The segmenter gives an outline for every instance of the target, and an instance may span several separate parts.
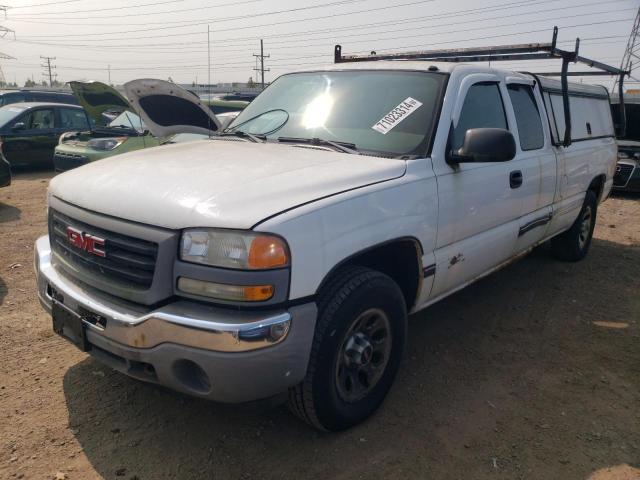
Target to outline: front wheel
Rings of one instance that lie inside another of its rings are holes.
[[[407,326],[407,314],[403,295],[397,284],[389,277],[379,272],[360,267],[347,267],[335,275],[320,295],[318,301],[318,321],[306,378],[289,392],[289,406],[296,415],[316,428],[326,431],[334,431],[346,429],[366,419],[380,406],[390,388],[397,373],[405,346]]]
[[[551,249],[554,256],[561,260],[575,262],[583,259],[587,254],[591,243],[596,221],[597,207],[597,197],[593,191],[589,190],[586,193],[583,205],[578,217],[570,229],[551,240]]]

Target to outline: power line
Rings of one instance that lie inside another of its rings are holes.
[[[312,30],[307,30],[289,33],[281,33],[270,35],[264,35],[252,37],[239,37],[222,40],[212,42],[222,44],[242,40],[250,41],[250,45],[262,38],[286,37],[322,33],[327,33],[347,30],[366,29],[378,26],[385,26],[421,22],[427,20],[435,20],[452,16],[465,16],[477,13],[483,13],[501,10],[507,7],[512,8],[517,8],[557,2],[561,0],[548,0],[529,2],[523,0],[504,4],[492,5],[480,8],[453,11],[417,17],[414,16],[388,21],[351,25],[347,27],[327,28]],[[128,37],[127,41],[142,39],[172,37],[176,36],[201,35],[201,31]],[[277,25],[291,21],[247,26],[237,28],[217,29],[218,32],[234,31],[240,29]],[[50,38],[53,35],[29,35],[20,38]],[[90,38],[84,41],[103,42],[103,39]],[[323,17],[316,17],[311,19],[300,20],[300,22],[325,18]],[[580,6],[584,7],[602,3],[597,2]],[[612,0],[612,4],[629,0]],[[56,39],[67,35],[55,35]],[[529,12],[521,12],[525,14]]]
[[[105,11],[117,10],[126,9],[137,8],[147,6],[154,6],[171,3],[177,3],[184,2],[184,0],[163,0],[165,1],[142,4],[134,5],[129,5],[117,7],[103,8],[86,10],[72,11],[41,12],[28,13],[24,14],[18,14],[18,18],[27,18],[32,16],[47,15],[62,15],[78,13],[88,13],[92,12],[95,13]],[[54,2],[57,3],[65,3],[63,2]],[[13,9],[19,7],[11,7]],[[252,0],[255,1],[261,1],[259,0]],[[138,13],[133,15],[139,15]]]
[[[130,24],[118,22],[121,25],[173,25],[181,23],[187,23],[187,25],[178,25],[171,27],[160,27],[164,29],[173,28],[179,28],[185,26],[193,26],[211,23],[218,23],[279,14],[284,13],[291,13],[300,11],[304,11],[333,6],[345,5],[362,2],[367,0],[338,0],[333,2],[281,10],[220,18],[211,18],[196,22],[181,20],[175,21],[149,22]],[[84,26],[105,26],[105,24],[94,24],[83,22],[81,24],[73,23],[72,24],[59,22],[59,18],[46,18],[41,20],[50,20],[46,22],[18,19],[14,21],[20,21],[34,23],[63,25]],[[96,18],[94,17],[77,17],[73,20],[84,20]],[[185,9],[173,11],[172,13],[180,13]],[[129,33],[122,31],[120,32],[102,32],[105,33]],[[154,29],[148,29],[146,30],[134,30],[132,32],[152,30]],[[198,7],[199,9],[210,7]],[[87,34],[76,34],[81,36]],[[415,2],[419,4],[425,2]],[[427,0],[431,2],[436,0]]]
[[[40,6],[56,5],[70,3],[76,3],[82,0],[63,0],[61,1],[57,1],[38,4],[28,5],[19,6],[11,7],[11,9],[15,9],[30,8]]]
[[[282,33],[252,37],[237,37],[218,41],[213,43],[225,44],[229,42],[244,40],[250,41],[250,44],[262,38],[286,37],[322,33],[327,33],[347,30],[366,29],[379,26],[405,25],[411,23],[417,23],[430,20],[436,20],[453,16],[466,16],[478,13],[485,13],[502,10],[506,8],[518,8],[550,3],[555,3],[561,0],[544,0],[534,2],[520,1],[477,8],[453,11],[416,17],[416,16],[388,21],[352,25],[345,27],[308,30],[289,33]],[[154,38],[163,38],[175,36],[200,35],[202,31],[167,34],[128,37],[126,41]],[[510,16],[524,15],[530,13],[541,13],[571,8],[575,8],[575,6],[531,12],[522,12]],[[51,38],[51,35],[32,35],[30,36],[23,36],[20,38]],[[601,2],[593,2],[586,4],[580,4],[581,8],[601,4]],[[245,28],[254,28],[275,25],[271,23],[269,24],[253,25]],[[219,32],[234,31],[239,28],[230,28],[228,29],[218,29]],[[103,42],[103,39],[90,38],[85,41]],[[625,2],[629,0],[613,0],[609,3]],[[56,35],[55,38],[65,37],[67,35]],[[488,19],[477,19],[483,21]]]
[[[128,17],[137,17],[144,13],[145,16],[152,15],[158,15],[172,13],[181,13],[231,6],[235,6],[243,4],[262,2],[266,0],[245,0],[236,2],[213,5],[179,9],[161,11],[130,13],[132,14],[104,15],[100,15],[101,19],[119,18]],[[164,0],[166,1],[142,4],[118,7],[104,8],[90,10],[63,12],[46,12],[46,14],[60,15],[64,14],[83,13],[97,13],[107,11],[137,8],[148,6],[154,6],[172,3],[182,2],[185,0]],[[33,15],[44,15],[44,13],[12,16],[12,19],[19,20],[55,20],[55,18],[45,18],[33,17]],[[80,20],[95,19],[95,15],[88,17],[70,17],[69,20]],[[360,2],[365,0],[356,0]]]
[[[231,21],[297,11],[301,11],[330,6],[335,6],[339,4],[353,3],[353,1],[365,1],[363,0],[340,0],[342,1],[308,7],[300,7],[296,9],[277,11],[279,12],[271,12],[219,19],[206,19],[195,22],[186,21],[170,22],[150,22],[130,24],[119,22],[120,25],[139,26],[153,24],[158,24],[165,25],[179,23],[185,23],[182,25],[178,25],[141,29],[101,32],[92,33],[93,36],[100,35],[116,35],[120,34],[181,28],[195,26],[217,22]],[[352,12],[336,13],[331,15],[319,16],[314,16],[313,18],[292,20],[277,22],[272,22],[261,26],[270,26],[302,22],[304,21],[340,17],[361,13],[369,13],[375,11],[388,10],[392,8],[396,8],[434,2],[436,0],[421,0],[400,4],[390,5],[383,7],[366,9]],[[76,23],[65,23],[56,21],[54,22],[29,22],[51,25],[90,26],[111,26],[103,24],[92,24],[84,22],[80,24]],[[241,26],[230,28],[223,31],[230,31],[251,28],[255,28],[256,24],[249,26]],[[65,37],[76,36],[86,36],[86,34],[66,34]]]
[[[451,26],[477,22],[484,20],[497,20],[503,18],[516,17],[520,15],[508,15],[476,20],[468,20],[460,22],[432,25],[428,26],[432,28],[437,27],[445,27],[449,31],[426,34],[422,33],[407,35],[395,35],[390,38],[379,37],[375,40],[380,41],[415,38],[428,38],[436,35],[466,33],[475,31],[490,30],[498,28],[506,28],[549,21],[545,19],[537,19],[525,22],[509,23],[464,29],[450,30]],[[319,43],[304,44],[274,41],[274,43],[289,43],[285,46],[271,48],[273,50],[314,47],[327,45],[325,42]],[[30,42],[17,40],[18,42],[38,45],[86,48],[94,48],[94,45],[80,44],[60,44],[44,42]],[[137,44],[138,47],[175,47],[182,50],[182,45],[192,45],[197,42],[174,42],[167,44],[160,43],[146,44]],[[373,35],[392,34],[409,30],[404,28],[370,33],[345,35],[344,37],[360,37],[366,35]],[[553,20],[582,17],[596,15],[604,15],[613,12],[605,11],[561,16],[556,16]],[[110,49],[116,51],[120,49],[130,49],[130,45],[108,45],[102,44],[99,49]],[[623,19],[613,19],[608,22],[598,22],[584,25],[590,26],[597,24],[629,21],[627,17]],[[241,52],[245,50],[230,50],[225,46],[219,46],[226,52]],[[368,39],[350,41],[353,43],[367,43],[372,41]],[[333,40],[335,36],[319,38],[312,40]],[[623,12],[636,9],[619,9],[615,13]],[[571,28],[571,26],[564,26],[560,28]]]

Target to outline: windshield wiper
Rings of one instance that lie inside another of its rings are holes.
[[[234,136],[248,139],[255,143],[265,143],[267,139],[265,135],[259,134],[257,135],[238,130],[230,131],[224,132],[217,134],[220,136]]]
[[[278,142],[289,143],[299,143],[320,146],[329,146],[344,153],[360,155],[355,144],[353,143],[337,141],[333,141],[319,138],[307,138],[285,137],[278,137]]]

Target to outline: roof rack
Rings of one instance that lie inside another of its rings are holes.
[[[571,118],[569,105],[568,82],[568,76],[619,76],[620,116],[618,127],[618,134],[623,136],[626,129],[626,120],[623,96],[623,87],[624,75],[628,76],[629,72],[579,55],[580,38],[576,39],[574,51],[570,51],[557,48],[558,26],[553,28],[553,35],[551,43],[536,43],[455,49],[416,51],[402,53],[378,54],[374,51],[367,55],[354,55],[342,56],[342,45],[336,45],[334,51],[334,63],[346,63],[388,60],[413,60],[447,62],[474,62],[558,59],[562,61],[560,72],[542,72],[531,75],[557,76],[561,77],[561,82],[565,123],[565,135],[562,145],[566,147],[571,144]],[[580,63],[597,70],[574,72],[568,71],[569,63]]]

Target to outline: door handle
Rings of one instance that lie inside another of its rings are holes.
[[[510,187],[513,189],[518,188],[522,185],[523,181],[523,176],[521,171],[520,170],[517,170],[510,172],[509,178],[510,182]]]

